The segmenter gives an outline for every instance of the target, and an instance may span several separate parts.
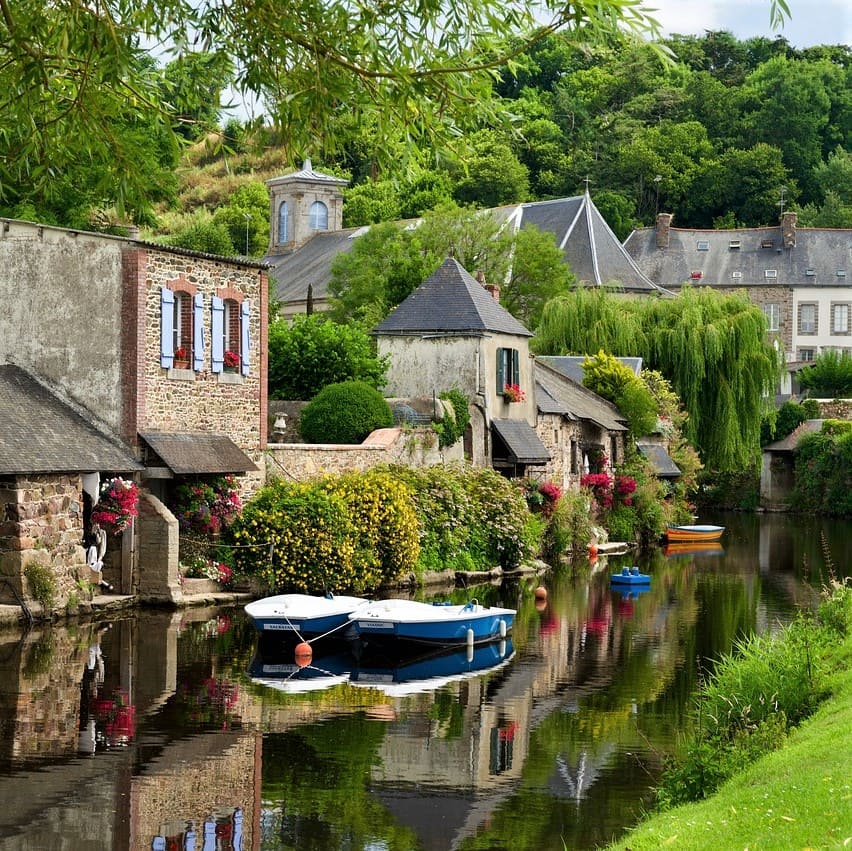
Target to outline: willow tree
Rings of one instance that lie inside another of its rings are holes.
[[[723,471],[738,471],[755,464],[759,456],[761,419],[772,410],[772,399],[780,373],[778,354],[767,338],[764,313],[742,293],[725,295],[709,288],[686,288],[675,298],[631,299],[600,291],[582,291],[548,302],[533,346],[538,353],[588,355],[601,349],[617,356],[641,356],[648,368],[658,370],[671,382],[689,415],[684,427],[685,437],[696,447],[706,468]]]

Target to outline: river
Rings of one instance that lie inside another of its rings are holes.
[[[668,754],[686,734],[696,684],[741,636],[778,629],[799,612],[812,609],[829,575],[850,575],[852,539],[848,523],[779,516],[720,515],[700,519],[727,526],[721,548],[693,552],[657,550],[642,556],[604,558],[557,570],[540,580],[510,581],[452,593],[518,609],[515,627],[507,642],[431,658],[352,653],[347,645],[331,645],[306,668],[295,666],[293,653],[260,643],[241,609],[144,610],[106,620],[0,631],[0,849],[122,849],[173,851],[474,851],[560,851],[595,847],[626,832],[652,801],[652,789]],[[610,588],[609,575],[634,561],[653,578],[647,592],[622,594]],[[533,592],[539,583],[548,589],[545,601]]]

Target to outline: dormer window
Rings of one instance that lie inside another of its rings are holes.
[[[309,225],[311,230],[320,231],[324,231],[328,229],[328,209],[326,205],[320,201],[316,201],[311,204],[309,215]]]
[[[741,241],[737,239],[738,240],[729,240],[729,250],[739,250],[741,247]]]

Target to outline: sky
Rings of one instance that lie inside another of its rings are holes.
[[[770,0],[645,0],[646,9],[657,9],[651,14],[660,22],[665,34],[701,35],[707,30],[729,30],[739,40],[760,36],[771,38],[782,36],[794,47],[802,48],[820,45],[852,44],[852,4],[847,0],[787,0],[791,15],[782,29],[772,30],[770,26]]]

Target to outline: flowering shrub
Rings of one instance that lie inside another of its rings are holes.
[[[613,481],[612,477],[606,473],[590,473],[582,476],[580,482],[581,487],[589,489],[592,493],[594,501],[600,506],[607,508],[611,506],[613,501],[612,489]]]
[[[224,585],[230,584],[233,577],[233,572],[226,564],[210,559],[199,556],[185,562],[181,561],[179,568],[182,578],[202,578],[212,580]]]
[[[522,489],[529,509],[534,512],[541,512],[544,516],[549,518],[552,514],[558,501],[562,495],[562,488],[550,481],[540,483],[526,478],[522,483]]]
[[[175,491],[175,496],[170,507],[178,520],[182,531],[191,531],[203,534],[218,533],[232,522],[243,506],[235,488],[235,478],[231,475],[223,475],[204,480],[200,479],[188,481],[178,486]]]
[[[235,368],[239,366],[240,360],[239,355],[235,352],[231,350],[225,350],[223,357],[223,362],[225,367],[230,368]]]
[[[103,483],[99,500],[92,512],[92,522],[99,525],[115,534],[125,531],[138,514],[138,505],[139,491],[138,487],[134,482],[115,477]]]
[[[503,391],[503,395],[506,400],[510,402],[522,402],[526,400],[526,396],[525,391],[516,384],[506,384]]]

